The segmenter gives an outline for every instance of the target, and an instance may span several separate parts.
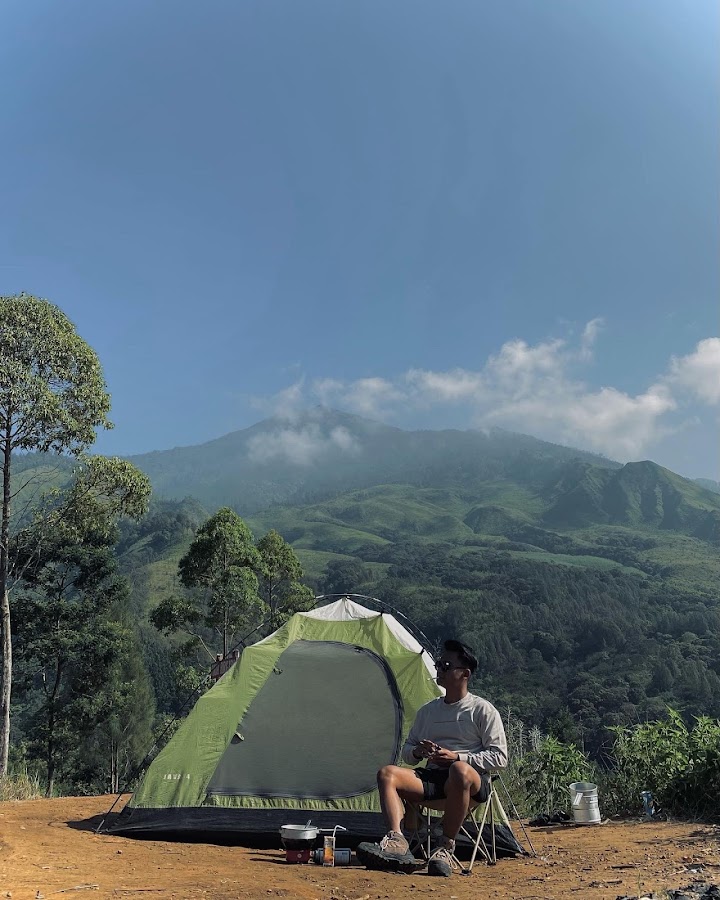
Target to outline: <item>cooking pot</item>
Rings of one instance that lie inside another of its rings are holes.
[[[286,847],[297,848],[311,844],[317,839],[319,831],[318,827],[309,825],[297,825],[289,824],[281,826],[280,833],[283,844]]]

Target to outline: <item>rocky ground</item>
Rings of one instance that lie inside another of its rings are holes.
[[[0,899],[23,900],[86,900],[134,897],[145,900],[259,898],[283,897],[307,900],[382,900],[426,897],[439,900],[565,898],[596,900],[664,894],[669,889],[720,883],[720,829],[712,825],[672,822],[625,821],[585,827],[552,826],[528,829],[538,857],[500,860],[494,868],[480,863],[470,876],[456,875],[449,879],[370,872],[356,865],[334,868],[286,864],[281,849],[260,850],[229,846],[139,840],[94,833],[94,828],[115,798],[85,797],[0,803]]]

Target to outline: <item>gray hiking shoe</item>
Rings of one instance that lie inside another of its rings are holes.
[[[424,863],[416,858],[410,853],[408,842],[400,832],[390,832],[378,843],[362,842],[356,849],[356,856],[360,862],[370,869],[411,873],[423,867]]]
[[[455,841],[448,838],[443,837],[432,853],[428,861],[427,875],[431,876],[450,877],[456,867],[456,863],[453,857],[455,846]]]

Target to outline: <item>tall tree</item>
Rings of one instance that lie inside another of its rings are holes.
[[[260,596],[269,611],[269,625],[272,630],[295,612],[309,607],[313,599],[313,592],[300,582],[303,572],[300,562],[292,548],[277,531],[271,530],[256,543],[259,554],[259,563],[257,568]]]
[[[184,630],[204,644],[210,653],[214,655],[203,639],[203,629],[210,629],[221,641],[223,658],[227,655],[232,637],[255,616],[259,608],[258,583],[255,573],[260,561],[250,530],[241,518],[230,508],[221,508],[202,525],[187,552],[179,562],[180,581],[187,588],[196,590],[195,594],[169,597],[160,603],[151,616],[156,627],[166,632]]]
[[[97,427],[111,428],[108,418],[110,402],[99,360],[93,350],[77,333],[72,323],[57,306],[27,294],[0,297],[0,461],[2,469],[2,508],[0,518],[0,610],[2,665],[0,680],[0,777],[7,773],[10,731],[10,706],[12,686],[12,647],[10,601],[11,562],[10,557],[10,526],[12,497],[11,480],[13,452],[31,450],[79,455],[94,442]]]
[[[90,732],[113,717],[117,719],[130,702],[122,674],[125,659],[134,646],[132,629],[122,622],[128,595],[127,582],[118,574],[114,548],[118,534],[114,519],[125,511],[139,516],[145,508],[149,491],[149,480],[128,462],[95,457],[87,460],[68,489],[51,495],[46,505],[36,511],[32,524],[19,531],[13,544],[13,555],[23,578],[12,603],[13,631],[22,673],[42,673],[40,698],[33,728],[34,738],[43,742],[47,776],[47,796],[52,795],[58,759],[71,759]]]

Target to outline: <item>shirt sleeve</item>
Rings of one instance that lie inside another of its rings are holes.
[[[416,766],[423,760],[416,758],[413,754],[413,750],[423,738],[422,733],[422,708],[417,714],[410,731],[401,751],[401,755],[404,762],[412,766]]]
[[[460,759],[468,763],[479,771],[491,773],[506,767],[508,762],[507,743],[502,719],[498,711],[489,703],[485,709],[480,708],[476,710],[473,717],[477,725],[480,750],[475,752],[458,752]]]

